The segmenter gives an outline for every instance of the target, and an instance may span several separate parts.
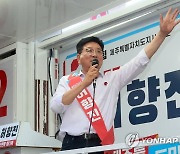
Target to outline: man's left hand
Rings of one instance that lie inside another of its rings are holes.
[[[175,9],[172,13],[172,8],[170,8],[167,13],[165,17],[163,19],[162,13],[160,16],[160,31],[161,35],[167,36],[173,29],[176,25],[180,23],[180,20],[176,20],[177,17],[180,12],[178,9]]]

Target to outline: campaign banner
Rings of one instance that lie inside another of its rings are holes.
[[[150,146],[149,147],[148,153],[151,154],[164,154],[162,153],[166,154],[164,153],[171,154],[179,154],[180,152],[180,143],[178,142],[176,143],[162,144]]]
[[[17,146],[16,145],[16,141],[17,139],[20,126],[19,122],[15,123],[13,123],[5,125],[0,126],[0,148],[11,147]]]

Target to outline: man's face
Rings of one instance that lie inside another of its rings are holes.
[[[77,55],[78,62],[81,66],[82,64],[82,67],[83,71],[87,72],[91,66],[92,64],[92,60],[94,59],[98,59],[99,62],[98,69],[100,69],[102,65],[103,61],[103,52],[99,44],[94,42],[91,42],[87,43],[83,46],[82,53]]]

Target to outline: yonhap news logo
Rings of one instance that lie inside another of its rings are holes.
[[[131,133],[127,135],[125,139],[125,142],[127,146],[131,148],[134,147],[138,146],[139,144],[139,134],[137,133]]]
[[[161,144],[168,144],[180,142],[180,138],[178,137],[158,137],[158,134],[154,134],[149,136],[140,138],[139,135],[139,133],[135,132],[136,133],[131,133],[126,136],[125,141],[126,145],[130,148],[136,147],[140,144],[148,145]]]

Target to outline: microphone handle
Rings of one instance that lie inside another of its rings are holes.
[[[88,133],[89,135],[90,133],[90,131],[92,123],[93,114],[95,101],[94,102],[95,97],[95,93],[96,83],[97,78],[93,79],[93,86],[94,90],[93,91],[93,101],[92,112],[90,122]]]
[[[97,81],[96,77],[94,80],[93,78],[93,87],[95,90],[96,86],[96,79]]]

